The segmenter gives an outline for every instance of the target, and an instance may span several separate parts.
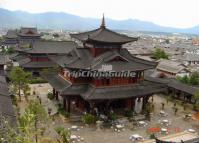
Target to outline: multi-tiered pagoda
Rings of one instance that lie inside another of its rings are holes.
[[[122,45],[126,43],[136,41],[137,39],[111,31],[110,29],[106,28],[104,18],[103,18],[101,26],[97,29],[90,31],[82,33],[76,34],[71,34],[71,37],[77,40],[79,40],[83,43],[83,47],[79,47],[74,49],[67,54],[61,55],[49,56],[50,59],[58,64],[60,68],[59,74],[55,75],[51,74],[45,75],[45,77],[53,87],[53,93],[58,100],[63,100],[64,107],[70,112],[74,110],[84,112],[86,111],[89,112],[97,108],[99,112],[108,111],[110,108],[114,110],[117,109],[122,109],[137,110],[141,110],[134,107],[143,108],[148,99],[150,95],[157,92],[162,89],[160,85],[144,81],[144,70],[155,68],[156,63],[149,62],[135,57],[130,54],[127,49],[123,49]],[[71,74],[76,72],[80,73],[82,71],[98,71],[121,72],[127,71],[131,72],[135,76],[125,77],[112,76],[107,77],[77,76]]]

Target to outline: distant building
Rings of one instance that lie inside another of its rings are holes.
[[[187,68],[186,66],[181,63],[169,60],[163,59],[161,59],[158,64],[156,68],[156,69],[160,76],[165,76],[171,78],[175,78],[176,76],[180,76],[182,77],[187,75],[188,77],[190,73],[190,72]]]
[[[41,35],[38,33],[37,28],[23,27],[21,29],[9,30],[7,31],[6,35],[3,36],[3,38],[2,45],[6,47],[15,47],[18,45],[16,44],[23,43],[33,43],[33,42],[41,39]]]
[[[186,53],[183,57],[182,60],[185,65],[190,66],[199,66],[199,54],[190,53]]]
[[[192,45],[197,45],[198,47],[199,43],[199,39],[198,38],[196,39],[192,39]]]
[[[4,35],[2,43],[4,46],[13,47],[15,47],[18,42],[17,34],[17,30],[8,30],[6,34],[7,35]]]
[[[41,37],[42,36],[38,33],[37,28],[22,27],[17,34],[18,34],[18,39],[20,43],[25,43],[23,42],[28,43],[26,42],[31,43],[40,39]]]

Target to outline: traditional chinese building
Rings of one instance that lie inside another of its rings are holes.
[[[63,104],[69,113],[72,110],[74,110],[82,112],[86,111],[88,112],[93,111],[94,108],[98,108],[99,112],[110,111],[109,108],[116,109],[126,109],[133,110],[140,112],[145,105],[150,96],[154,93],[163,91],[165,87],[162,86],[162,85],[144,81],[144,70],[155,68],[156,63],[151,62],[140,59],[133,56],[129,53],[127,49],[123,49],[122,45],[126,43],[135,41],[138,39],[117,33],[106,28],[104,18],[103,18],[101,26],[97,29],[90,31],[82,33],[75,34],[71,34],[71,37],[82,42],[84,47],[79,47],[74,49],[67,54],[59,55],[51,55],[48,57],[59,65],[60,69],[59,73],[55,75],[51,73],[44,75],[45,79],[49,81],[53,88],[53,93],[56,97],[57,100],[63,100]],[[109,77],[78,76],[70,75],[76,72],[81,72],[81,71],[85,72],[92,71],[106,71],[115,73],[118,72],[130,71],[134,75],[130,77],[107,76]]]
[[[17,35],[17,30],[8,30],[6,34],[3,38],[3,40],[2,45],[10,47],[15,47],[16,46],[18,42]]]
[[[5,36],[3,36],[3,40],[2,45],[7,47],[11,47],[15,48],[18,44],[23,44],[32,43],[41,39],[41,35],[38,33],[37,28],[31,27],[21,27],[23,28],[12,30],[8,30]]]
[[[29,28],[25,27],[23,27],[19,30],[18,35],[18,39],[20,43],[32,43],[36,41],[40,40],[41,36],[38,32],[37,29],[37,28],[32,27],[34,28],[27,27]]]
[[[18,52],[16,56],[12,57],[13,63],[23,68],[28,71],[30,71],[34,74],[32,75],[39,75],[39,71],[40,73],[42,69],[55,67],[57,64],[50,60],[48,56],[52,55],[57,56],[61,55],[66,54],[76,47],[77,45],[76,46],[75,42],[70,41],[66,42],[48,41],[35,41],[35,42],[31,44],[27,47],[20,47],[17,49],[17,53]]]
[[[164,76],[170,78],[175,78],[179,76],[180,77],[189,76],[191,72],[188,70],[187,66],[186,66],[183,64],[179,62],[169,60],[165,59],[161,59],[160,61],[159,59],[159,62],[156,68],[158,76],[161,76],[159,77]]]

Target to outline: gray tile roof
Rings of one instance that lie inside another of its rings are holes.
[[[188,53],[186,54],[182,57],[183,62],[184,61],[194,61],[199,62],[199,54]]]
[[[158,64],[157,67],[158,70],[166,71],[171,73],[175,73],[176,74],[183,70],[187,70],[187,68],[182,64],[178,62],[173,61],[164,59],[161,59]]]
[[[6,82],[5,77],[1,76],[0,77],[0,114],[1,114],[9,120],[12,125],[16,125],[16,118],[12,103],[12,101],[10,95],[8,91],[8,86]]]
[[[99,99],[97,100],[104,99],[118,99],[134,97],[141,97],[147,95],[153,94],[158,92],[162,92],[166,91],[166,90],[165,86],[158,84],[151,83],[147,82],[148,83],[144,82],[143,83],[135,85],[122,86],[108,87],[101,87],[97,88],[93,86],[90,86],[86,92],[82,94],[80,94],[84,99],[89,100],[94,100]]]
[[[38,37],[41,35],[37,32],[37,28],[33,27],[21,27],[20,31],[19,29],[18,35],[23,36],[32,36],[30,37],[34,36]]]
[[[0,83],[7,84],[6,79],[4,76],[0,76]]]
[[[13,39],[17,39],[17,32],[19,31],[15,30],[8,30],[5,36],[6,38]]]
[[[166,78],[165,79],[163,78],[149,77],[145,77],[145,80],[156,83],[162,84],[170,88],[172,88],[182,91],[191,95],[193,95],[198,92],[199,92],[199,87],[197,87],[185,84],[178,81],[174,79],[170,79]]]
[[[110,30],[110,29],[100,27],[100,28],[90,31],[82,33],[75,34],[71,34],[71,37],[77,39],[81,41],[85,41],[89,40],[101,42],[110,43],[120,43],[122,44],[134,41],[137,41],[137,38],[131,37],[129,37],[125,35],[120,34]]]
[[[198,91],[199,93],[199,88],[198,87],[194,87],[190,85],[185,84],[175,80],[171,80],[168,84],[168,87],[171,87],[176,89],[187,93],[191,95],[193,95],[197,93]]]
[[[5,65],[9,60],[7,55],[0,54],[0,65]]]
[[[112,65],[113,71],[120,71],[131,70],[129,71],[143,70],[153,68],[156,66],[156,63],[147,61],[142,59],[136,58],[138,57],[133,56],[129,53],[127,49],[121,49],[120,52],[110,51],[104,53],[97,57],[93,57],[90,52],[89,49],[85,48],[77,48],[76,50],[76,54],[70,54],[58,56],[50,56],[48,57],[59,65],[63,67],[79,69],[83,69],[100,70],[102,67],[102,65]],[[114,57],[119,57],[124,60],[121,60],[117,61],[113,61],[112,59],[116,58]]]
[[[62,92],[64,89],[71,85],[70,82],[69,82],[61,77],[61,76],[54,74],[50,73],[52,74],[43,74],[42,77],[50,83],[56,91]]]
[[[31,46],[33,47],[29,48],[19,48],[18,51],[19,51],[32,54],[61,54],[70,52],[71,50],[77,47],[77,44],[75,42],[69,41],[35,41]]]

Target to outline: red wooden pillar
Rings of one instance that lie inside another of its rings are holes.
[[[54,88],[53,89],[53,97],[55,97],[56,92]]]
[[[126,99],[126,101],[125,105],[126,103],[125,107],[129,110],[130,110],[132,106],[132,102],[131,99]]]
[[[66,98],[64,96],[63,101],[63,106],[65,110],[66,108]]]
[[[135,98],[131,98],[131,110],[134,110],[135,102]]]
[[[57,101],[59,100],[58,95],[59,94],[57,90],[56,92],[56,96],[55,97]]]
[[[142,109],[145,109],[147,102],[147,96],[144,96],[143,99],[143,105]]]
[[[71,101],[70,97],[68,97],[67,100],[67,112],[70,113]]]

